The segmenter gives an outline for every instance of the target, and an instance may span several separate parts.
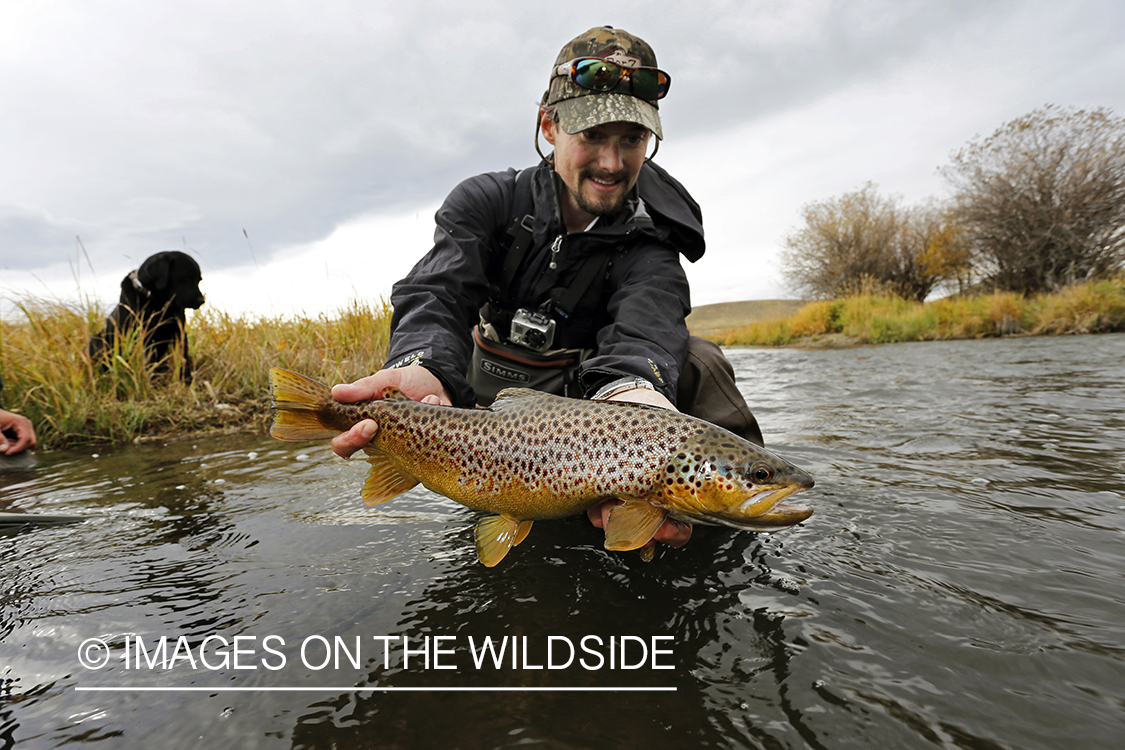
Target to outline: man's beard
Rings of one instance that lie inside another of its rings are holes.
[[[568,189],[578,207],[585,212],[591,215],[600,217],[613,215],[621,210],[627,201],[630,190],[625,190],[615,199],[610,199],[605,195],[601,201],[590,200],[581,189],[587,179],[591,179],[592,173],[584,172],[579,176],[578,185],[579,190]],[[607,204],[607,200],[612,201]]]

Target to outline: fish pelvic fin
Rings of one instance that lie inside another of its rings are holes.
[[[331,391],[329,387],[317,381],[295,372],[279,368],[272,368],[269,373],[275,415],[270,432],[272,437],[284,440],[315,440],[335,437],[341,431],[323,424],[319,415],[320,408],[331,399]]]
[[[643,499],[626,498],[624,504],[615,506],[611,509],[605,528],[605,549],[613,551],[626,551],[640,548],[650,541],[666,517],[669,511],[657,507]]]
[[[372,466],[361,491],[361,496],[366,504],[370,506],[381,504],[412,488],[418,484],[418,479],[403,472],[387,453],[374,448],[370,447],[364,449],[368,455],[367,461]]]
[[[521,521],[502,515],[483,516],[477,523],[474,532],[474,536],[480,561],[487,567],[493,567],[503,560],[511,548],[521,543],[526,537],[533,523],[529,520]]]

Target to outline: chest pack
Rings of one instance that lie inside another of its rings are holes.
[[[586,257],[569,283],[551,289],[547,300],[532,308],[521,305],[516,288],[534,289],[556,262],[553,258],[532,258],[535,224],[533,186],[536,168],[528,168],[518,173],[515,184],[511,218],[498,240],[500,255],[494,260],[489,299],[480,311],[480,322],[473,330],[474,348],[468,378],[476,393],[478,404],[489,405],[500,390],[509,387],[522,387],[578,398],[577,376],[579,365],[593,354],[591,348],[568,348],[557,346],[581,301],[591,294],[599,295],[600,284],[605,278],[610,259],[609,250],[594,253]],[[536,276],[532,283],[519,285],[516,280],[529,274]],[[557,250],[564,237],[560,234],[552,249]]]

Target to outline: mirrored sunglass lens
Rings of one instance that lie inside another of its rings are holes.
[[[663,72],[655,69],[638,69],[633,71],[630,77],[633,85],[633,93],[640,98],[652,100],[661,98],[667,93],[668,83],[668,78]]]
[[[612,89],[621,77],[621,69],[615,64],[595,59],[581,60],[574,65],[573,72],[574,80],[578,85],[592,90],[605,91]]]

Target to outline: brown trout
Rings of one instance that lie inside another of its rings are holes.
[[[378,431],[366,451],[372,468],[360,494],[368,505],[383,503],[419,484],[470,508],[489,513],[476,524],[475,539],[480,561],[491,568],[525,538],[534,520],[568,517],[613,497],[624,502],[612,508],[605,530],[605,549],[630,550],[645,547],[665,518],[758,531],[772,531],[799,523],[812,515],[809,508],[780,502],[814,485],[812,476],[765,449],[700,419],[662,408],[628,403],[571,399],[525,389],[504,389],[488,409],[464,409],[424,404],[409,399],[396,388],[385,388],[382,399],[349,404],[334,401],[328,386],[291,371],[274,368],[270,373],[275,416],[270,435],[283,440],[329,439],[368,417],[378,423]]]

